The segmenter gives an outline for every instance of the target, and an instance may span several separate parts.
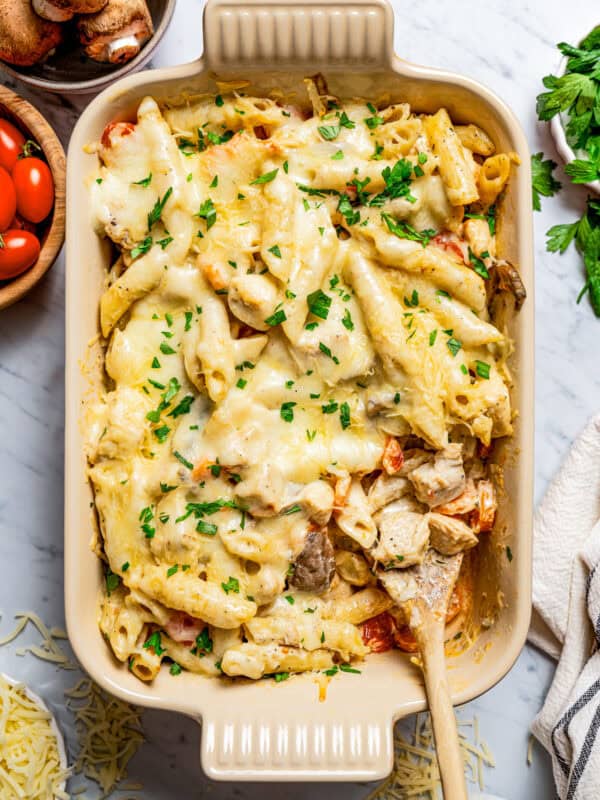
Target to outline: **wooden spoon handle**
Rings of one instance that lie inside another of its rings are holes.
[[[464,764],[460,749],[457,726],[447,678],[444,649],[444,623],[426,626],[418,637],[423,665],[423,669],[435,741],[437,756],[445,800],[467,800],[467,791],[464,773]]]

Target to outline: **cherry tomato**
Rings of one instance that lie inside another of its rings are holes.
[[[8,227],[8,228],[12,230],[25,230],[33,233],[37,233],[37,228],[35,224],[28,221],[23,218],[17,213]]]
[[[20,215],[30,222],[38,223],[44,220],[52,209],[54,202],[54,185],[51,171],[46,163],[36,157],[29,157],[18,160],[13,168],[12,175],[16,191],[17,209]]]
[[[18,158],[22,151],[22,147],[25,142],[25,138],[19,130],[6,119],[0,119],[0,166],[4,167],[7,171],[11,172]]]
[[[15,230],[8,230],[0,235],[0,279],[4,280],[15,277],[23,272],[33,265],[39,257],[40,249],[40,243],[36,236],[27,231]]]
[[[14,183],[9,173],[2,167],[0,167],[0,232],[6,230],[9,226],[16,212],[16,195]]]

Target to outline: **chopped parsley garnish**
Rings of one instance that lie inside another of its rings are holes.
[[[155,241],[161,248],[163,250],[173,241],[173,237],[169,236],[168,236],[160,240]]]
[[[319,349],[323,354],[332,359],[335,364],[340,364],[339,359],[334,355],[332,353],[331,349],[326,345],[322,342],[319,342]]]
[[[160,427],[153,430],[153,433],[159,442],[160,443],[164,443],[170,431],[169,427],[165,425],[160,426]]]
[[[411,162],[405,159],[399,159],[392,168],[386,166],[382,172],[382,176],[385,182],[386,186],[385,190],[376,198],[377,202],[372,204],[378,205],[387,198],[393,199],[404,197],[411,203],[416,202],[416,198],[410,193],[411,179],[413,171],[413,167]]]
[[[553,177],[553,171],[557,166],[555,162],[550,159],[543,160],[543,153],[539,152],[531,156],[532,184],[532,197],[533,209],[539,211],[541,207],[540,195],[546,197],[551,197],[562,188],[562,184]]]
[[[341,160],[344,158],[344,154],[342,150],[337,150],[336,153],[331,156],[332,161],[333,160]]]
[[[340,132],[340,125],[330,125],[328,126],[318,126],[317,130],[323,139],[330,141],[336,139]]]
[[[410,307],[418,307],[419,303],[419,295],[417,290],[413,290],[410,298],[404,296],[404,302],[405,306]],[[411,313],[409,316],[413,316]]]
[[[310,442],[314,441],[317,431],[315,430],[309,431],[311,430],[306,430],[306,432],[307,440]]]
[[[285,290],[285,295],[286,299],[294,299],[296,298],[296,294],[290,290],[288,289]]]
[[[511,550],[510,546],[506,546],[506,552],[507,558],[509,562],[512,562],[513,558],[512,550]]]
[[[178,404],[174,409],[166,415],[175,418],[184,414],[189,413],[191,405],[194,401],[194,397],[191,395],[186,395]]]
[[[306,328],[304,329],[311,331],[315,329],[319,326],[319,322],[314,321],[314,322],[307,323],[304,327]]]
[[[185,311],[187,312],[184,312],[185,318],[185,322],[184,331],[186,332],[190,330],[191,328],[192,320],[193,316],[193,312],[189,311]]]
[[[121,568],[122,571],[125,572],[129,569],[130,565],[128,561],[124,562]]]
[[[216,188],[218,185],[218,175],[215,175],[213,179],[209,185],[209,188]]]
[[[339,123],[340,127],[343,127],[349,129],[353,129],[356,127],[356,123],[350,119],[347,115],[343,110],[339,118]]]
[[[352,331],[354,330],[354,323],[349,309],[345,309],[344,317],[342,319],[342,324],[347,330]]]
[[[234,593],[239,593],[239,582],[235,577],[230,576],[227,582],[222,582],[221,585],[226,594],[229,594],[230,591]]]
[[[322,630],[320,638],[320,642],[323,643],[325,642],[325,632],[323,631]]]
[[[290,673],[286,672],[280,672],[278,673],[274,673],[273,676],[275,682],[281,682],[286,680],[290,678]]]
[[[293,408],[298,404],[293,401],[281,403],[280,411],[280,415],[283,420],[289,423],[293,422],[294,416]]]
[[[398,405],[400,403],[401,397],[400,393],[399,392],[395,392],[393,400],[394,404]]]
[[[342,429],[345,429],[349,427],[351,423],[350,410],[349,404],[347,402],[343,402],[340,406],[340,421]]]
[[[234,136],[234,132],[231,130],[226,130],[222,134],[218,134],[214,132],[210,131],[206,131],[206,137],[212,145],[218,145],[223,144],[227,142]]]
[[[476,363],[476,372],[478,376],[484,379],[489,380],[490,374],[490,365],[487,363],[476,359],[475,365]]]
[[[138,243],[134,246],[130,252],[131,259],[135,259],[142,255],[146,253],[151,249],[153,242],[151,236],[147,236],[143,241]]]
[[[217,535],[218,527],[216,524],[208,523],[201,519],[197,523],[196,527],[196,531],[203,534],[211,536]]]
[[[106,587],[108,596],[110,596],[111,592],[116,590],[119,586],[121,582],[121,579],[119,575],[114,573],[108,568],[105,579],[106,583]]]
[[[161,644],[161,635],[160,631],[154,631],[151,635],[146,641],[143,645],[143,648],[148,649],[152,648],[157,656],[159,656],[165,652],[165,648]]]
[[[447,340],[447,346],[454,358],[462,347],[462,343],[454,337],[452,337]]]
[[[479,219],[487,222],[490,234],[491,236],[495,235],[496,223],[496,208],[494,204],[488,208],[486,215],[482,214],[472,213],[469,212],[464,214],[464,219]]]
[[[369,129],[373,129],[384,123],[384,119],[377,114],[377,110],[373,104],[367,102],[367,107],[373,116],[364,119],[365,123]]]
[[[188,468],[188,469],[193,470],[194,466],[191,462],[190,462],[176,450],[172,453],[178,461]]]
[[[152,180],[152,173],[150,172],[146,177],[138,181],[133,182],[132,186],[133,185],[135,185],[144,187],[148,187],[150,184]]]
[[[361,674],[361,671],[355,668],[348,664],[340,664],[339,667],[340,671],[348,673],[357,674]]]
[[[474,254],[470,247],[468,249],[468,255],[470,263],[473,269],[478,275],[484,279],[489,279],[490,276],[486,266],[483,260]]]
[[[215,98],[215,104],[217,107],[221,107],[224,105],[224,101],[221,95],[219,93]]]
[[[328,318],[329,311],[331,304],[331,298],[320,289],[319,289],[307,296],[307,302],[309,310],[312,314],[324,320]]]
[[[278,245],[271,246],[273,247],[268,248],[268,251],[272,253],[276,257],[281,259],[281,253],[280,249]]]
[[[424,248],[427,246],[432,238],[436,235],[436,231],[432,229],[425,229],[419,232],[412,226],[404,220],[396,220],[386,213],[382,213],[381,215],[390,232],[400,238],[420,242]]]
[[[215,224],[217,217],[216,210],[213,201],[209,198],[201,204],[200,208],[196,216],[206,220],[207,231]]]
[[[209,633],[208,626],[196,637],[194,649],[193,647],[192,651],[193,654],[202,656],[213,651],[213,643]]]
[[[173,191],[172,187],[170,187],[165,193],[162,199],[158,198],[149,214],[147,218],[148,226],[148,231],[151,231],[152,227],[161,220],[162,214],[165,206]]]
[[[169,671],[172,676],[177,676],[181,674],[182,672],[182,668],[177,662],[173,662],[170,667]]]
[[[338,409],[339,405],[335,400],[329,400],[326,404],[321,406],[322,412],[324,414],[331,414],[335,413]]]
[[[295,603],[295,599],[293,596],[289,595],[288,595],[284,597],[286,598],[285,599],[290,605],[294,605]]]
[[[160,485],[161,492],[166,493],[172,491],[178,487],[174,485],[169,485],[165,483],[161,482]]]
[[[258,177],[249,183],[252,185],[260,185],[268,183],[274,180],[278,172],[278,168],[273,170]]]
[[[347,194],[344,193],[340,195],[337,210],[344,218],[348,226],[350,226],[360,222],[360,212],[352,206],[349,198]]]
[[[175,354],[176,352],[166,341],[162,341],[160,344],[160,350],[163,354],[168,355]]]
[[[244,389],[247,384],[247,380],[246,380],[242,378],[239,378],[236,384],[236,387],[242,390]]]
[[[284,309],[278,309],[270,316],[264,320],[265,324],[269,325],[270,327],[274,327],[284,322],[287,318]]]
[[[171,577],[178,572],[179,566],[179,564],[176,564],[167,569],[167,578]]]
[[[429,333],[429,346],[432,347],[435,343],[437,336],[438,331],[439,330],[435,329]]]

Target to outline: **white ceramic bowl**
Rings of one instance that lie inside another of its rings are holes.
[[[550,130],[558,153],[566,165],[582,155],[577,155],[568,143],[565,130],[568,120],[567,115],[559,112],[550,120]],[[600,194],[600,179],[592,182],[586,183],[581,185],[585,186],[595,193]],[[555,74],[560,77],[565,73],[568,58],[564,57],[559,64]]]

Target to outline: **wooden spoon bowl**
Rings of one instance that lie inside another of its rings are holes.
[[[42,115],[29,103],[7,88],[0,86],[0,116],[9,120],[29,139],[34,140],[41,148],[52,173],[55,187],[55,201],[52,213],[39,229],[39,234],[41,249],[38,259],[27,271],[8,281],[0,282],[0,309],[5,308],[19,300],[38,283],[55,261],[64,242],[65,228],[65,186],[66,164],[64,150],[56,134]]]

